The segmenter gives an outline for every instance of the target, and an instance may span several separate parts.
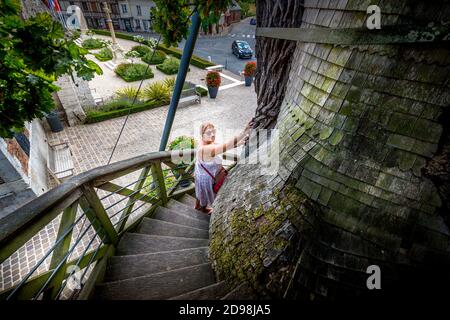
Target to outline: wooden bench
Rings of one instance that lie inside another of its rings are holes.
[[[48,156],[47,165],[51,175],[59,182],[64,178],[68,177],[73,175],[73,170],[74,168],[71,151],[67,142],[57,144],[53,145],[48,144]]]

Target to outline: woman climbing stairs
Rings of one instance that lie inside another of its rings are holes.
[[[158,207],[152,218],[144,218],[135,233],[125,233],[116,249],[116,255],[109,259],[103,283],[97,285],[94,295],[94,299],[222,299],[238,299],[239,295],[234,293],[240,290],[229,290],[225,282],[217,282],[208,258],[209,224],[210,217],[194,208],[195,198],[186,194],[179,201],[172,199],[168,202],[166,207]]]

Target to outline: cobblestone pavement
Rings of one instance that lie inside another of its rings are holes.
[[[220,91],[216,99],[204,97],[201,104],[182,107],[178,110],[172,127],[170,141],[174,137],[183,134],[193,136],[197,139],[198,130],[201,123],[207,121],[214,123],[217,129],[217,142],[222,141],[243,129],[253,115],[256,108],[256,95],[253,87],[246,87],[240,85]],[[64,141],[68,142],[73,153],[74,169],[75,174],[106,164],[125,118],[121,117],[94,124],[68,127],[61,132],[49,134],[48,139],[51,144]],[[114,162],[158,150],[165,121],[169,106],[165,106],[130,115],[112,160]],[[22,279],[45,254],[50,246],[54,244],[59,223],[60,215],[28,242],[17,252],[0,265],[0,291],[19,283]],[[71,259],[83,253],[94,234],[91,229],[81,240]],[[138,172],[119,178],[115,183],[124,186],[128,183],[136,180]],[[123,198],[113,195],[102,201],[107,208]],[[51,256],[49,256],[33,275],[39,274],[48,270]],[[110,215],[125,207],[127,201],[123,201],[107,210]],[[132,215],[137,215],[149,207],[139,201],[136,205],[137,210]],[[89,223],[83,228],[78,225],[73,240],[89,226]],[[97,238],[88,249],[96,248],[99,243]],[[99,193],[100,197],[107,193]],[[118,220],[119,214],[114,221]]]

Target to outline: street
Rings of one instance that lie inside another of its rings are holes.
[[[227,70],[238,75],[243,69],[247,61],[257,61],[254,56],[250,59],[239,59],[234,55],[232,54],[231,45],[234,40],[243,40],[247,42],[254,51],[256,42],[255,35],[256,25],[250,25],[250,18],[246,18],[238,23],[232,25],[228,34],[223,36],[198,36],[194,50],[194,54],[202,58],[208,60],[211,56],[211,62],[225,66]],[[157,38],[158,34],[152,33],[153,34],[135,32],[134,35],[141,35],[146,38],[151,37]],[[184,49],[185,40],[184,40],[177,46],[181,49]]]
[[[242,40],[247,41],[251,48],[255,51],[255,45],[256,41],[255,36],[256,25],[250,25],[250,18],[246,18],[240,22],[232,25],[228,35],[222,36],[201,36],[197,38],[196,44],[194,50],[194,54],[208,60],[209,55],[214,63],[224,65],[226,69],[238,75],[243,69],[246,62],[251,61],[257,61],[254,56],[250,59],[239,59],[234,55],[232,54],[231,45],[234,40]],[[183,49],[185,41],[182,41],[178,47]]]

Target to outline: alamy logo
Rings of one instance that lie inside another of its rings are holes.
[[[367,28],[371,30],[376,29],[381,29],[381,11],[379,6],[375,5],[370,5],[367,9],[367,14],[371,14],[370,15],[367,19],[366,24]]]
[[[69,275],[69,276],[66,281],[67,281],[67,285],[68,289],[72,290],[81,289],[81,275],[80,273],[81,269],[77,266],[71,265],[69,266],[68,266],[66,271]]]
[[[70,15],[67,19],[66,22],[67,28],[74,30],[80,28],[81,14],[81,10],[78,6],[74,5],[70,5],[67,9],[67,13]]]
[[[381,271],[379,266],[375,265],[370,265],[367,269],[366,273],[371,274],[368,278],[366,282],[367,288],[370,290],[377,289],[381,289]]]

